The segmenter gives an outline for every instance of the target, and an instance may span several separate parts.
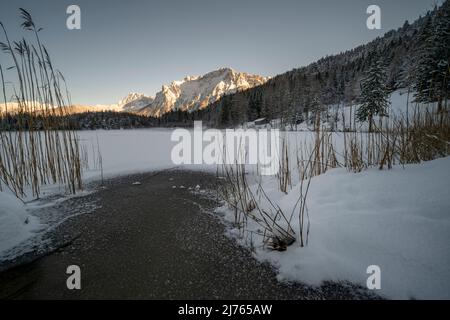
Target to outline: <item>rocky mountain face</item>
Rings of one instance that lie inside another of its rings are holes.
[[[230,68],[224,68],[208,73],[202,76],[195,76],[187,77],[180,81],[174,81],[169,85],[164,85],[152,101],[138,111],[139,114],[156,117],[159,117],[166,113],[173,111],[195,111],[200,110],[219,99],[224,95],[251,88],[265,83],[268,79],[258,75],[253,75],[245,73],[237,72]]]

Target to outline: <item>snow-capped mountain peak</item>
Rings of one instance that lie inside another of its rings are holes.
[[[139,111],[140,114],[159,117],[165,113],[176,110],[189,111],[194,111],[204,108],[226,94],[234,93],[238,90],[244,90],[262,84],[267,81],[267,78],[250,74],[237,72],[230,68],[221,68],[201,76],[190,76],[186,77],[182,80],[174,81],[168,85],[163,85],[161,90],[156,95],[153,101]]]
[[[120,110],[129,112],[132,111],[138,111],[153,102],[153,97],[149,96],[147,96],[141,93],[136,93],[134,92],[129,94],[121,100],[119,101],[118,106]]]

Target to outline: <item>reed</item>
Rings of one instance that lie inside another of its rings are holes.
[[[406,118],[403,116],[392,116],[374,125],[374,132],[344,132],[344,148],[343,152],[344,158],[344,166],[349,170],[355,172],[359,172],[367,168],[376,167],[380,169],[390,169],[396,164],[405,165],[411,163],[418,163],[422,161],[427,161],[446,156],[449,154],[450,137],[450,123],[449,112],[447,108],[439,109],[435,106],[416,105],[413,115]]]
[[[221,171],[225,179],[225,183],[219,185],[219,198],[227,204],[228,208],[234,212],[234,225],[240,232],[241,237],[246,238],[250,238],[250,246],[254,248],[253,236],[255,233],[262,237],[264,246],[267,246],[275,250],[284,250],[295,241],[295,233],[287,216],[279,206],[272,201],[264,190],[261,183],[261,177],[259,177],[259,182],[255,187],[248,181],[245,164],[239,163],[237,161],[233,164],[222,164]],[[249,220],[255,221],[261,231],[255,232],[247,228]],[[263,207],[260,204],[265,201],[268,205]],[[242,154],[244,154],[245,150],[241,150]]]
[[[292,187],[292,182],[290,165],[289,158],[289,151],[288,142],[286,137],[285,136],[282,140],[282,146],[281,155],[279,163],[279,168],[278,173],[277,175],[279,184],[279,188],[283,193],[287,194],[290,187]]]
[[[0,114],[0,187],[5,186],[14,192],[17,197],[24,198],[30,193],[35,197],[39,198],[42,186],[48,184],[64,184],[69,192],[74,193],[82,187],[82,179],[81,175],[82,167],[81,153],[76,132],[70,128],[66,121],[67,108],[70,104],[70,96],[68,92],[66,82],[61,72],[55,69],[47,49],[41,42],[39,35],[42,29],[36,26],[30,14],[25,9],[20,9],[23,29],[33,34],[33,42],[24,39],[17,41],[10,40],[5,26],[0,21],[0,27],[3,34],[4,41],[0,43],[0,48],[3,53],[2,63],[13,63],[5,70],[5,64],[0,64],[0,74],[2,87],[3,105]],[[7,83],[10,87],[11,97],[7,96]],[[8,80],[5,71],[12,71]],[[41,120],[37,123],[35,115],[39,115]],[[54,130],[61,127],[68,128],[67,130]],[[14,117],[15,124],[10,123]]]
[[[369,168],[390,169],[397,164],[417,163],[449,155],[450,149],[450,121],[448,109],[438,109],[432,106],[416,106],[413,115],[409,114],[408,118],[392,116],[373,123],[373,131],[358,130],[345,130],[341,132],[330,132],[320,127],[320,115],[317,116],[312,140],[308,134],[300,144],[291,142],[286,135],[281,144],[279,171],[275,181],[281,193],[289,193],[292,188],[292,170],[298,169],[298,191],[297,200],[288,216],[263,188],[263,178],[256,173],[256,184],[249,183],[244,164],[224,165],[222,169],[226,181],[221,187],[220,198],[235,212],[234,221],[245,239],[250,238],[250,245],[253,249],[255,231],[248,228],[248,222],[252,220],[258,224],[263,241],[263,245],[275,250],[285,250],[297,240],[302,248],[308,244],[310,229],[309,215],[307,201],[308,194],[313,177],[320,175],[333,168],[342,167],[352,172],[359,172]],[[298,230],[293,230],[292,222],[297,217],[299,224]],[[291,162],[292,148],[296,148],[296,162]]]

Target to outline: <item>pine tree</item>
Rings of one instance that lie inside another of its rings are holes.
[[[378,115],[385,116],[389,104],[388,93],[385,82],[386,77],[384,68],[380,59],[375,59],[374,62],[369,69],[366,77],[362,80],[361,91],[361,104],[356,113],[357,119],[362,122],[367,121],[369,122],[369,131],[372,131],[373,116]]]
[[[449,79],[450,73],[450,1],[446,1],[440,9],[436,19],[436,23],[434,40],[435,44],[434,53],[437,63],[433,74],[432,75],[435,100],[437,101],[440,109],[442,105],[442,101],[448,97],[450,83]]]
[[[314,123],[314,130],[320,129],[319,128],[321,119],[321,114],[324,110],[323,109],[323,105],[321,101],[317,95],[315,95],[312,100],[310,104],[308,109],[312,112],[312,116],[310,120],[311,123]]]
[[[419,60],[416,69],[416,79],[414,87],[416,92],[415,99],[418,102],[428,103],[437,101],[440,108],[444,99],[448,96],[450,83],[448,79],[450,67],[450,1],[446,1],[439,10],[433,20],[429,18],[420,37],[422,44],[419,54]]]

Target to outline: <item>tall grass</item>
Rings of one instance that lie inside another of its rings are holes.
[[[285,136],[282,141],[282,146],[281,155],[280,159],[279,164],[278,176],[279,188],[282,192],[286,193],[288,192],[288,188],[292,186],[292,179],[289,160],[289,148],[287,140]]]
[[[234,223],[238,230],[240,230],[243,237],[247,231],[247,224],[249,220],[256,222],[260,228],[259,236],[262,236],[264,244],[269,246],[274,249],[283,250],[295,241],[295,232],[292,227],[287,215],[277,204],[273,203],[259,183],[255,189],[251,188],[251,184],[248,182],[244,164],[236,164],[230,165],[223,164],[222,169],[227,183],[220,185],[220,198],[225,201],[230,209],[234,211]],[[264,200],[270,205],[264,208],[259,204]]]
[[[344,154],[343,166],[355,173],[370,167],[377,167],[380,169],[391,169],[393,165],[398,164],[403,165],[431,160],[448,155],[450,150],[450,121],[448,109],[444,109],[438,110],[436,106],[431,106],[417,105],[412,116],[410,115],[406,118],[403,116],[395,116],[379,121],[379,123],[374,125],[374,132],[344,132]]]
[[[333,168],[343,167],[352,172],[359,172],[368,168],[390,169],[397,164],[403,165],[430,160],[450,154],[450,121],[448,108],[438,110],[435,106],[416,106],[415,111],[406,118],[402,116],[381,119],[375,124],[373,132],[344,130],[343,132],[330,132],[320,127],[320,114],[316,114],[316,124],[312,139],[306,137],[304,141],[294,143],[285,136],[281,144],[279,170],[275,182],[280,192],[287,194],[292,191],[292,172],[298,169],[297,199],[289,216],[270,198],[273,194],[267,194],[264,189],[261,176],[257,176],[253,185],[248,180],[245,165],[237,164],[222,167],[227,182],[221,187],[221,198],[235,213],[235,223],[244,236],[246,232],[255,233],[247,228],[249,219],[255,221],[262,231],[263,245],[276,250],[284,250],[297,240],[302,247],[308,244],[310,227],[307,198],[312,178],[322,174]],[[298,229],[294,231],[292,220],[298,218]],[[291,162],[292,148],[296,157],[296,162]]]
[[[41,41],[39,35],[41,28],[37,28],[30,14],[25,9],[20,9],[23,29],[32,33],[34,41],[29,41],[24,39],[17,41],[10,40],[5,26],[0,21],[0,27],[3,34],[4,41],[0,43],[0,48],[3,53],[0,67],[3,101],[3,107],[0,113],[0,188],[6,187],[13,191],[17,197],[24,198],[29,190],[34,197],[39,197],[42,185],[59,183],[66,186],[69,191],[73,193],[82,186],[81,172],[82,164],[79,145],[76,133],[72,130],[59,131],[54,128],[69,126],[61,125],[60,121],[65,121],[66,109],[70,104],[70,98],[64,77],[53,65],[49,53]],[[35,124],[33,115],[41,114],[43,121]],[[6,78],[5,70],[13,72],[10,79]],[[15,114],[14,126],[10,123],[12,120],[11,113]],[[11,97],[7,96],[8,91],[12,92]],[[10,90],[5,89],[7,85],[11,86]],[[7,67],[4,63],[12,63]]]

